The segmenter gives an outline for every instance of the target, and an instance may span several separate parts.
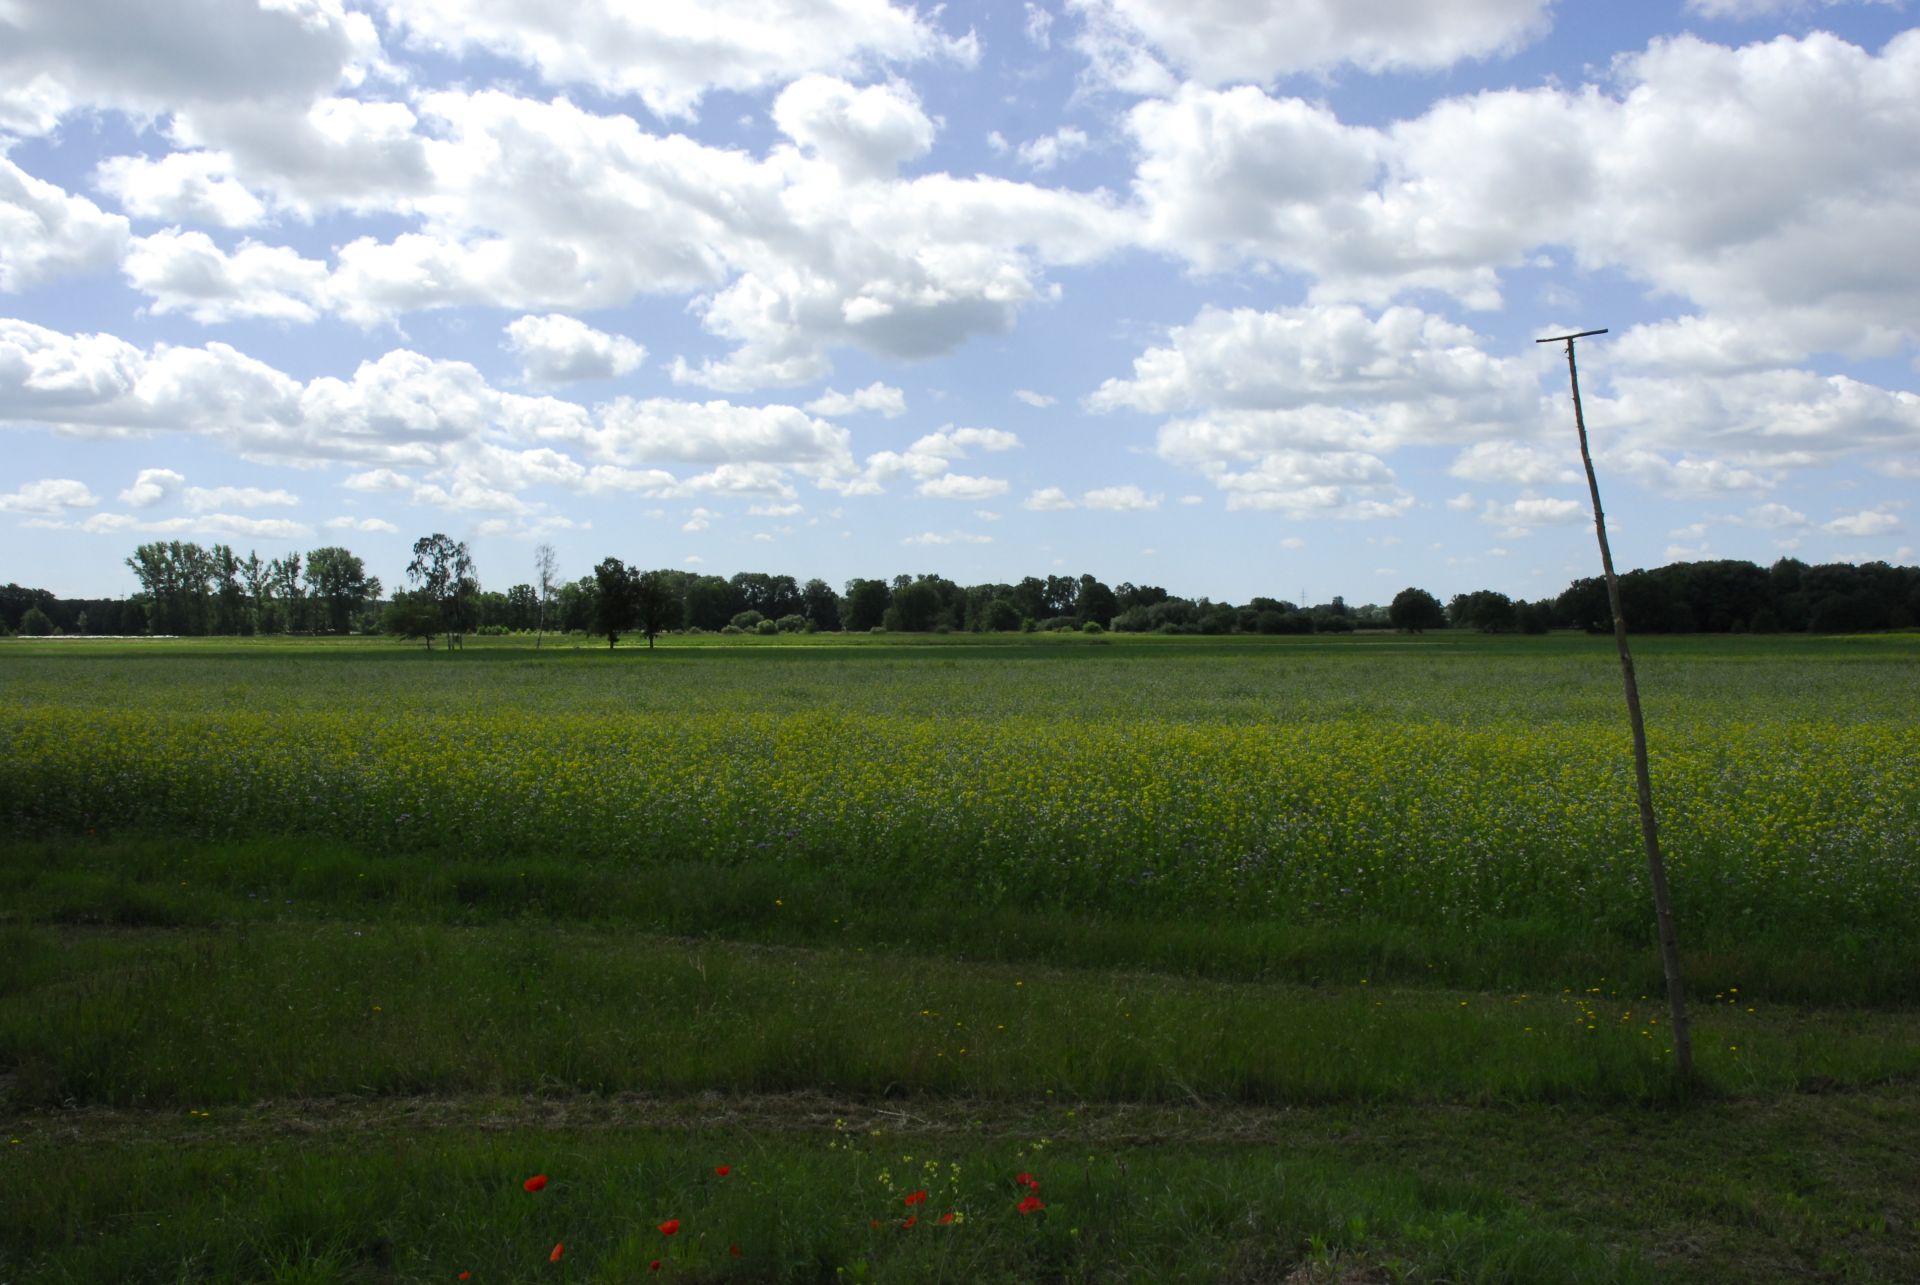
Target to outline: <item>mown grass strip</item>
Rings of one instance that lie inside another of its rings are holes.
[[[1272,913],[1209,916],[1039,911],[980,905],[972,890],[933,871],[863,879],[793,863],[765,860],[718,868],[684,861],[646,868],[591,856],[486,858],[445,851],[374,853],[331,841],[273,838],[210,843],[162,834],[0,843],[0,923],[147,928],[330,920],[475,926],[516,921],[626,928],[650,934],[1065,967],[1154,971],[1226,981],[1290,981],[1308,985],[1358,983],[1521,991],[1588,987],[1606,978],[1614,989],[1653,993],[1663,982],[1645,926],[1625,938],[1592,923],[1582,931],[1557,918],[1521,918],[1448,929],[1358,915],[1343,920]],[[1905,1004],[1920,986],[1920,937],[1805,936],[1728,932],[1689,942],[1688,977],[1697,1000],[1710,1001],[1736,991],[1752,1002],[1841,1005]]]
[[[1393,989],[1367,980],[1318,988],[946,961],[841,950],[762,948],[529,923],[482,926],[321,923],[145,933],[13,929],[0,934],[0,1064],[11,1067],[16,1102],[203,1105],[302,1095],[624,1090],[756,1092],[796,1090],[1019,1097],[1051,1091],[1093,1101],[1659,1101],[1676,1092],[1658,1007],[1643,994],[1595,985],[1545,995]],[[1920,1017],[1909,1013],[1806,1010],[1747,1004],[1733,996],[1700,1014],[1701,1063],[1707,1087],[1731,1093],[1790,1087],[1814,1077],[1852,1085],[1920,1074]]]
[[[297,1102],[154,1114],[65,1112],[7,1119],[9,1199],[0,1205],[0,1275],[37,1280],[454,1279],[647,1279],[657,1257],[665,1279],[922,1281],[1589,1280],[1911,1280],[1920,1261],[1920,1159],[1903,1141],[1920,1129],[1920,1093],[1910,1087],[1863,1093],[1721,1101],[1678,1110],[1388,1107],[1269,1111],[956,1101],[903,1112],[887,1101],[817,1099],[586,1099]],[[1045,1210],[1019,1215],[1017,1174],[1032,1173]],[[551,1179],[538,1194],[521,1186],[535,1172]]]

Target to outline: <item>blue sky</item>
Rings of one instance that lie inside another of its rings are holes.
[[[934,571],[966,583],[1081,571],[1197,595],[1386,601],[1403,586],[1547,596],[1596,566],[1561,354],[1535,336],[1607,326],[1581,349],[1582,379],[1617,559],[1625,567],[1704,557],[1913,562],[1920,449],[1920,31],[1902,3],[1717,0],[1606,4],[1543,0],[1083,0],[913,8],[880,0],[728,0],[676,7],[609,0],[30,0],[0,10],[0,577],[79,596],[132,591],[122,558],[146,539],[188,539],[274,554],[344,543],[396,587],[413,539],[438,530],[469,540],[489,588],[531,579],[535,545],[550,542],[570,577],[600,560],[829,579]]]

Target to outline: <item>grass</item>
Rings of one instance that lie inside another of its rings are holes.
[[[0,1206],[0,1272],[19,1279],[439,1280],[646,1279],[657,1256],[667,1279],[954,1281],[1718,1281],[1911,1279],[1920,1166],[1906,1142],[1920,1129],[1920,1095],[1906,1089],[1705,1103],[1677,1112],[1563,1106],[1314,1108],[1279,1111],[943,1102],[896,1105],[837,1098],[360,1099],[134,1115],[99,1111],[28,1121],[7,1153],[10,1198]],[[1034,1174],[1046,1210],[1019,1216],[1017,1173]],[[537,1196],[520,1187],[535,1172],[552,1180]],[[657,1231],[669,1217],[682,1223],[671,1240]]]
[[[484,642],[449,657],[360,641],[7,645],[0,662],[0,1182],[0,1279],[583,1280],[694,1280],[1909,1280],[1920,1274],[1913,1136],[1920,1112],[1920,913],[1911,886],[1920,838],[1920,648],[1911,640],[1650,639],[1641,649],[1703,1078],[1675,1084],[1624,789],[1605,639],[1108,639],[680,639],[652,654]],[[901,1227],[918,1188],[959,1222]],[[1019,1215],[1020,1171],[1039,1175],[1047,1209]]]

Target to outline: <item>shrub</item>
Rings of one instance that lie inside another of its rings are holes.
[[[1097,621],[1090,620],[1081,626],[1081,632],[1088,634],[1102,634],[1106,631],[1101,624]]]
[[[763,613],[752,609],[748,609],[733,616],[729,624],[743,632],[756,629],[761,622],[765,620]]]
[[[780,632],[790,633],[803,631],[810,622],[804,617],[796,612],[784,616],[773,622],[776,629]],[[762,629],[763,633],[769,631]]]
[[[742,636],[746,631],[739,626],[733,624],[729,624],[721,628],[719,633],[725,636]]]

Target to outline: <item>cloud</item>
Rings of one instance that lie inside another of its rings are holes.
[[[845,394],[828,387],[818,398],[805,404],[805,409],[814,414],[830,417],[870,412],[878,413],[887,418],[897,418],[908,410],[904,394],[901,389],[876,381],[864,388]]]
[[[220,151],[172,151],[157,160],[142,156],[114,156],[101,161],[94,171],[95,186],[113,196],[127,213],[139,218],[172,223],[200,223],[235,229],[255,226],[266,220],[267,208],[261,199],[232,177],[232,159]]]
[[[58,516],[72,509],[96,507],[100,501],[83,483],[70,479],[45,479],[21,485],[11,494],[0,495],[0,511],[41,516]]]
[[[963,544],[982,545],[992,543],[992,537],[964,531],[955,530],[943,533],[928,532],[902,539],[901,544],[911,546],[915,545],[932,546]]]
[[[717,512],[701,507],[696,507],[682,525],[681,530],[685,532],[698,532],[706,530],[710,525],[713,519],[720,516]]]
[[[914,477],[927,484],[951,471],[950,464],[975,449],[997,452],[1018,448],[1018,436],[1004,430],[949,425],[915,440],[905,452],[883,451],[870,454],[860,475],[836,485],[845,494],[875,495],[883,493],[888,483],[902,476]],[[980,478],[958,478],[928,491],[924,485],[921,493],[948,498],[981,498],[1004,491],[1006,484]],[[972,495],[965,493],[967,487],[992,486],[998,488]],[[949,488],[955,493],[943,496],[942,491]]]
[[[142,350],[109,335],[73,336],[0,317],[0,417],[91,437],[181,432],[203,437],[250,460],[298,466],[342,462],[361,466],[342,483],[350,490],[409,492],[421,503],[516,512],[526,508],[512,494],[540,485],[582,490],[626,489],[661,495],[720,494],[792,496],[789,469],[826,484],[854,471],[847,432],[791,406],[620,398],[590,411],[574,403],[495,390],[473,366],[398,349],[359,366],[348,379],[324,375],[303,384],[222,344]],[[932,434],[952,458],[969,446],[995,448],[1015,439],[996,430],[955,430],[948,440]],[[653,464],[705,465],[683,481]],[[931,458],[930,476],[945,471],[941,458]]]
[[[133,240],[121,264],[129,284],[150,298],[155,314],[181,312],[202,323],[219,323],[245,319],[308,322],[319,316],[328,276],[327,264],[304,258],[290,248],[245,241],[231,254],[220,249],[204,232],[181,232],[177,227]]]
[[[1150,348],[1134,361],[1132,379],[1108,379],[1086,400],[1090,410],[1211,411],[1209,418],[1163,434],[1163,453],[1208,453],[1208,435],[1234,440],[1233,451],[1280,445],[1349,447],[1439,443],[1487,436],[1537,421],[1542,407],[1536,367],[1485,353],[1482,339],[1468,328],[1413,308],[1393,307],[1374,315],[1354,305],[1306,306],[1267,312],[1204,307],[1190,324],[1171,328],[1166,344]]]
[[[1805,12],[1818,8],[1829,8],[1848,3],[1877,3],[1897,7],[1902,0],[1686,0],[1686,11],[1713,19],[1748,21],[1790,13]]]
[[[8,39],[0,45],[0,83],[23,83],[43,74],[63,86],[70,103],[160,113],[190,105],[249,104],[257,110],[279,102],[304,100],[338,85],[358,63],[377,55],[378,37],[366,15],[347,12],[340,0],[306,0],[302,3],[219,9],[217,22],[203,0],[94,0],[85,6],[35,5],[12,8],[7,17]]]
[[[719,463],[750,460],[771,463],[803,463],[851,467],[848,432],[790,406],[741,406],[722,400],[694,403],[659,398],[639,400],[621,397],[600,408],[599,427],[557,426],[546,434],[556,440],[579,440],[595,458],[615,463],[648,462]]]
[[[106,214],[90,201],[30,175],[6,157],[0,147],[0,292],[17,292],[63,278],[111,269],[128,243],[129,225],[123,216]]]
[[[630,339],[599,331],[574,318],[556,313],[537,317],[529,313],[506,326],[507,347],[521,359],[524,378],[531,382],[546,385],[617,377],[638,368],[645,361],[646,348]]]
[[[1016,148],[1016,155],[1022,164],[1038,172],[1051,171],[1061,163],[1070,161],[1088,150],[1091,141],[1085,131],[1073,126],[1062,126],[1053,133],[1033,139]]]
[[[1565,463],[1566,452],[1528,443],[1505,440],[1477,442],[1461,451],[1447,469],[1449,476],[1475,481],[1508,483],[1527,486],[1578,481],[1580,475]]]
[[[323,524],[326,529],[348,531],[373,534],[397,534],[399,529],[392,523],[382,519],[369,517],[339,516],[328,520]]]
[[[756,504],[749,507],[749,516],[778,518],[798,515],[804,511],[804,507],[796,502],[787,504]]]
[[[1396,307],[1374,314],[1351,304],[1305,306],[1268,312],[1204,308],[1189,325],[1173,327],[1166,342],[1135,358],[1132,379],[1109,379],[1087,399],[1088,409],[1194,413],[1167,420],[1157,432],[1157,452],[1163,460],[1206,475],[1228,495],[1228,508],[1276,510],[1297,517],[1378,518],[1396,516],[1413,503],[1381,456],[1400,447],[1513,437],[1539,424],[1542,406],[1536,366],[1487,354],[1474,331],[1417,309]],[[1467,451],[1467,467],[1490,469],[1486,456]]]
[[[947,473],[939,477],[922,482],[917,489],[918,494],[929,498],[979,501],[1003,494],[1008,490],[1009,483],[1001,479]]]
[[[1049,10],[1028,0],[1024,5],[1025,17],[1024,29],[1028,41],[1041,50],[1050,48],[1050,34],[1054,16]]]
[[[1809,521],[1806,515],[1783,504],[1771,503],[1748,509],[1745,520],[1748,524],[1765,529],[1777,530],[1798,528],[1807,526]]]
[[[1843,376],[1827,376],[1803,369],[1739,372],[1711,379],[1615,374],[1610,394],[1587,398],[1589,423],[1605,425],[1630,450],[1698,450],[1742,468],[1771,468],[1827,462],[1861,451],[1902,448],[1920,434],[1920,393],[1882,388]]]
[[[1150,511],[1158,508],[1163,498],[1160,494],[1150,496],[1137,485],[1127,484],[1090,490],[1084,493],[1080,504],[1089,509],[1122,512]]]
[[[285,519],[258,519],[222,513],[212,513],[158,520],[142,520],[125,514],[103,513],[92,516],[80,524],[80,529],[91,534],[113,534],[130,533],[172,536],[197,536],[269,539],[302,539],[313,535],[313,529],[305,524]]]
[[[197,514],[232,507],[248,509],[272,506],[297,506],[300,502],[298,497],[284,489],[265,490],[260,488],[223,486],[215,488],[188,487],[184,496],[186,507]]]
[[[859,89],[838,78],[817,75],[802,78],[787,86],[774,101],[771,117],[778,128],[806,151],[828,163],[843,176],[858,181],[890,177],[903,164],[926,154],[932,147],[936,129],[910,88],[901,84],[875,85]]]
[[[390,491],[409,491],[416,485],[412,479],[391,469],[381,468],[351,474],[341,484],[348,489],[371,492]]]
[[[1608,471],[1625,473],[1641,486],[1656,493],[1674,498],[1697,498],[1728,492],[1768,490],[1778,481],[1778,474],[1766,475],[1719,460],[1685,457],[1675,460],[1654,451],[1630,449],[1608,451],[1601,457],[1600,465]]]
[[[1902,523],[1895,514],[1881,510],[1859,512],[1834,519],[1824,524],[1821,529],[1830,533],[1859,538],[1878,536],[1902,530]]]
[[[1074,502],[1060,487],[1045,487],[1033,491],[1022,503],[1023,508],[1033,511],[1058,511],[1076,507]]]
[[[1819,351],[1882,357],[1910,344],[1920,265],[1902,250],[1920,230],[1920,32],[1905,31],[1874,54],[1821,31],[1732,49],[1690,36],[1667,37],[1615,60],[1595,84],[1495,90],[1441,99],[1421,115],[1382,126],[1347,125],[1323,105],[1245,85],[1217,90],[1190,83],[1130,109],[1126,123],[1139,155],[1134,185],[1151,243],[1210,272],[1255,262],[1309,274],[1314,301],[1353,299],[1379,304],[1422,288],[1444,291],[1475,309],[1501,305],[1499,272],[1532,263],[1550,246],[1588,272],[1609,269],[1694,308],[1695,316],[1656,325],[1626,346],[1630,355],[1715,369],[1794,364]],[[1452,20],[1453,6],[1425,6],[1432,14]]]
[[[1510,503],[1487,501],[1481,516],[1482,521],[1502,528],[1502,535],[1511,538],[1523,537],[1544,526],[1574,524],[1588,517],[1590,511],[1578,501],[1560,498],[1540,497],[1525,497]]]
[[[413,46],[465,56],[483,51],[533,67],[548,84],[589,86],[611,95],[637,95],[658,117],[692,117],[705,96],[716,89],[750,94],[819,74],[853,74],[874,66],[942,59],[971,65],[979,50],[971,36],[949,37],[915,12],[878,0],[819,0],[800,6],[778,0],[730,0],[680,8],[606,0],[590,0],[560,8],[509,6],[486,0],[383,0],[386,16]]]
[[[1049,395],[1025,389],[1016,389],[1013,394],[1015,398],[1030,406],[1043,409],[1055,405],[1058,399]]]
[[[149,508],[171,498],[184,484],[185,478],[174,470],[162,468],[149,468],[140,471],[131,485],[119,493],[120,502],[134,508]]]
[[[1138,64],[1160,62],[1203,83],[1269,82],[1281,77],[1348,66],[1374,72],[1433,69],[1513,51],[1548,30],[1551,0],[1466,0],[1439,6],[1424,0],[1378,0],[1365,4],[1318,0],[1278,5],[1249,5],[1239,0],[1069,0],[1069,6],[1086,24],[1075,45],[1093,60],[1095,76],[1114,87],[1140,92],[1154,83]]]

